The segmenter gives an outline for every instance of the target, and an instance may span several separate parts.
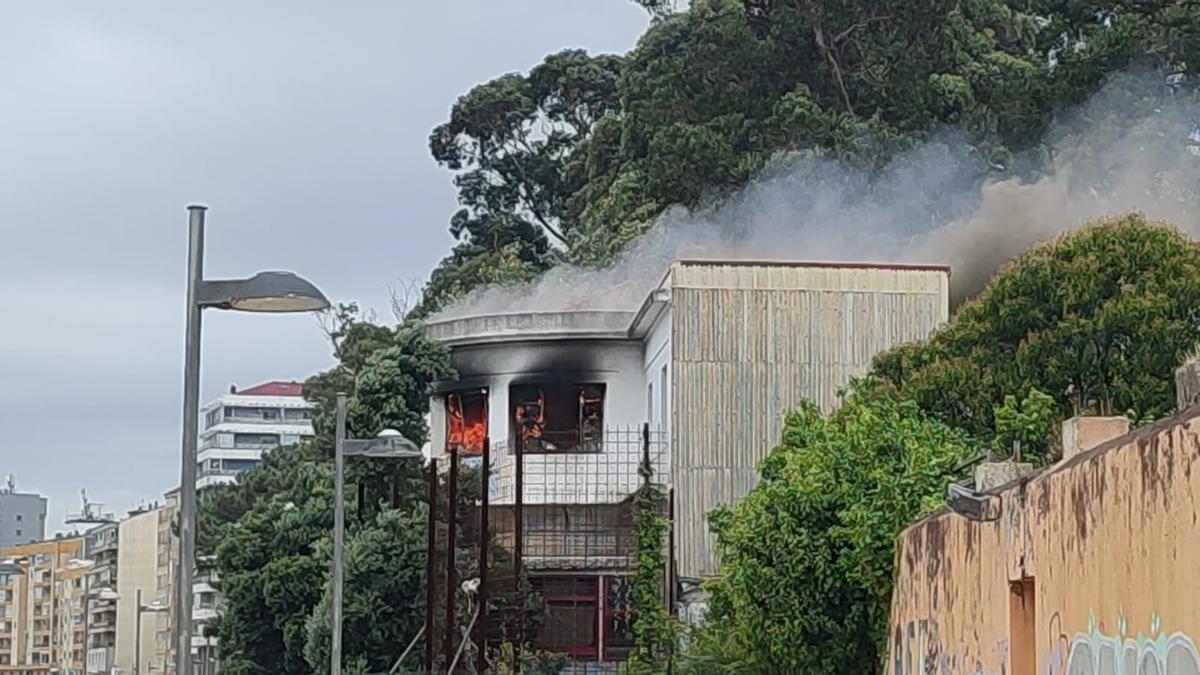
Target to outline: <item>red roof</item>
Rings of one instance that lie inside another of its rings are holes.
[[[303,383],[292,381],[272,381],[242,390],[236,391],[236,395],[257,396],[294,396],[298,397],[303,396]]]

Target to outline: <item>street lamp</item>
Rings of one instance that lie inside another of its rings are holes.
[[[166,612],[169,608],[156,601],[146,605],[142,603],[142,596],[143,592],[142,588],[137,588],[136,593],[135,645],[134,660],[132,671],[134,675],[140,675],[141,671],[142,622],[142,615],[147,612],[152,613]],[[187,652],[190,656],[190,641],[189,644],[189,651]],[[190,616],[189,618],[189,629],[190,627]]]
[[[338,392],[335,437],[335,503],[332,615],[331,675],[341,675],[341,667],[344,523],[344,456],[361,456],[375,458],[423,457],[420,447],[393,429],[384,429],[374,439],[346,439],[346,395]]]
[[[247,279],[223,280],[204,280],[203,275],[205,206],[191,205],[189,209],[189,244],[186,309],[185,362],[183,399],[182,460],[179,508],[180,566],[177,582],[177,600],[175,607],[177,675],[191,675],[192,665],[189,657],[191,640],[192,584],[194,569],[196,490],[196,461],[198,434],[200,349],[202,312],[205,308],[272,313],[321,311],[331,306],[325,296],[311,283],[289,272],[261,272]]]

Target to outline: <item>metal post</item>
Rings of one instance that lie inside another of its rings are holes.
[[[84,596],[83,601],[84,616],[83,617],[83,630],[84,638],[83,645],[84,649],[83,652],[84,656],[83,671],[85,675],[89,672],[87,664],[90,638],[89,630],[90,610],[90,570],[86,570],[83,581]],[[86,555],[86,538],[84,550]],[[91,569],[96,569],[94,564]]]
[[[366,501],[366,484],[360,480],[356,485],[357,491],[357,518],[359,525],[364,524],[365,520],[364,509],[364,505]]]
[[[141,659],[142,623],[143,608],[142,595],[142,588],[136,589],[136,599],[135,638],[134,660],[133,669],[133,675],[140,675]]]
[[[490,437],[485,437],[483,441],[481,464],[481,494],[480,498],[481,508],[480,517],[478,590],[479,616],[477,646],[476,673],[481,674],[487,670],[487,624],[488,558],[490,542],[488,532],[489,512]]]
[[[522,584],[523,528],[523,504],[524,500],[523,477],[524,472],[523,445],[523,439],[518,436],[514,444],[515,472],[514,534],[514,577],[516,606],[516,624],[513,637],[513,673],[520,673],[520,651],[524,630],[524,605],[525,601]]]
[[[425,644],[424,667],[427,673],[433,673],[433,658],[436,635],[433,624],[436,593],[436,534],[437,522],[436,518],[437,506],[437,462],[436,458],[431,457],[428,472],[428,502],[429,506],[427,540],[426,583],[426,597],[424,629],[425,633]]]
[[[458,468],[459,458],[457,446],[451,446],[450,451],[450,460],[448,490],[448,526],[446,562],[446,577],[445,636],[444,641],[445,662],[447,666],[454,660],[454,639],[456,631],[456,576],[455,561],[457,530]]]
[[[340,675],[342,659],[342,601],[344,525],[344,446],[346,418],[346,394],[337,393],[335,441],[335,481],[334,538],[332,593],[332,624],[331,675]]]
[[[668,568],[667,607],[669,613],[673,618],[676,599],[675,597],[677,586],[676,574],[675,541],[675,497],[673,487],[668,490],[668,559],[667,564]]]
[[[177,675],[192,675],[190,648],[192,633],[192,584],[194,571],[196,486],[201,344],[201,308],[197,299],[203,276],[204,223],[206,206],[188,206],[189,218],[189,250],[187,275],[185,353],[180,499],[179,512],[179,573],[177,581],[177,602],[175,607]]]

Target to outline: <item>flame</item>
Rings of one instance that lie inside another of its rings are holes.
[[[486,394],[466,394],[452,393],[447,396],[446,401],[448,430],[447,437],[447,448],[457,447],[467,454],[477,455],[482,454],[484,442],[487,436],[486,411]]]

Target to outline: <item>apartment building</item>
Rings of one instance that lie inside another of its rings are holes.
[[[45,535],[45,524],[48,499],[38,494],[17,492],[15,476],[9,475],[3,486],[0,486],[0,549],[42,540]]]
[[[179,542],[173,526],[178,513],[179,492],[177,488],[165,494],[165,506],[157,511],[157,530],[155,546],[156,556],[154,602],[168,610],[143,619],[154,626],[153,644],[150,649],[153,653],[153,666],[150,672],[166,675],[174,674],[175,654],[173,635],[174,622],[172,610],[175,602],[175,581],[177,574]]]
[[[113,663],[120,673],[137,673],[144,675],[161,672],[155,661],[153,649],[156,631],[154,610],[166,610],[166,605],[157,601],[158,567],[158,539],[161,508],[151,508],[133,512],[119,524],[118,549],[118,572],[116,588],[118,597],[115,602],[116,616],[116,638]],[[137,633],[138,597],[143,605],[141,635]],[[136,663],[135,656],[140,650],[141,662]]]
[[[260,461],[263,452],[281,445],[290,445],[313,434],[312,419],[313,406],[303,397],[303,384],[296,382],[272,381],[239,391],[236,387],[206,404],[201,410],[202,426],[198,449],[198,488],[231,482],[237,474],[253,467]]]
[[[0,673],[7,675],[47,675],[53,673],[80,675],[84,672],[86,651],[86,614],[84,603],[89,565],[82,559],[85,541],[81,537],[38,542],[0,549],[0,559],[9,571],[0,576],[0,613]]]
[[[87,573],[87,643],[86,672],[90,675],[109,673],[114,663],[113,659],[117,633],[116,603],[112,596],[115,592],[118,575],[118,547],[119,527],[118,523],[106,523],[89,530],[85,535],[85,555],[93,565]]]

